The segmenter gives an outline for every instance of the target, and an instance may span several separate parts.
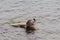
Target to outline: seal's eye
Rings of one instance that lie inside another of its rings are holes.
[[[33,20],[36,21],[35,17]]]

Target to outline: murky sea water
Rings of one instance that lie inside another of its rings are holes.
[[[60,0],[0,0],[0,40],[60,40]],[[19,28],[15,28],[7,24],[13,22],[13,21],[16,22],[13,20],[19,20],[19,19],[23,21],[22,19],[25,19],[26,20],[30,18],[35,18],[37,22],[36,24],[36,28],[40,30],[38,30],[34,33],[36,34],[30,34],[28,35],[26,34],[24,29]]]

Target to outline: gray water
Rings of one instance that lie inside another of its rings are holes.
[[[0,0],[0,40],[60,40],[60,0]],[[8,23],[10,23],[15,20],[18,19],[20,19],[21,21],[22,18],[26,20],[29,18],[35,18],[37,22],[36,25],[37,23],[36,28],[38,29],[40,29],[36,31],[35,34],[30,34],[28,35],[26,34],[24,29],[19,28],[15,28],[9,25]]]

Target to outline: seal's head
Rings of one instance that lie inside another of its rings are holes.
[[[29,19],[26,24],[28,26],[33,27],[31,26],[35,25],[35,21],[37,20],[34,19]]]
[[[34,19],[29,19],[26,24],[26,32],[29,33],[36,31],[35,30],[35,24],[36,20]]]

